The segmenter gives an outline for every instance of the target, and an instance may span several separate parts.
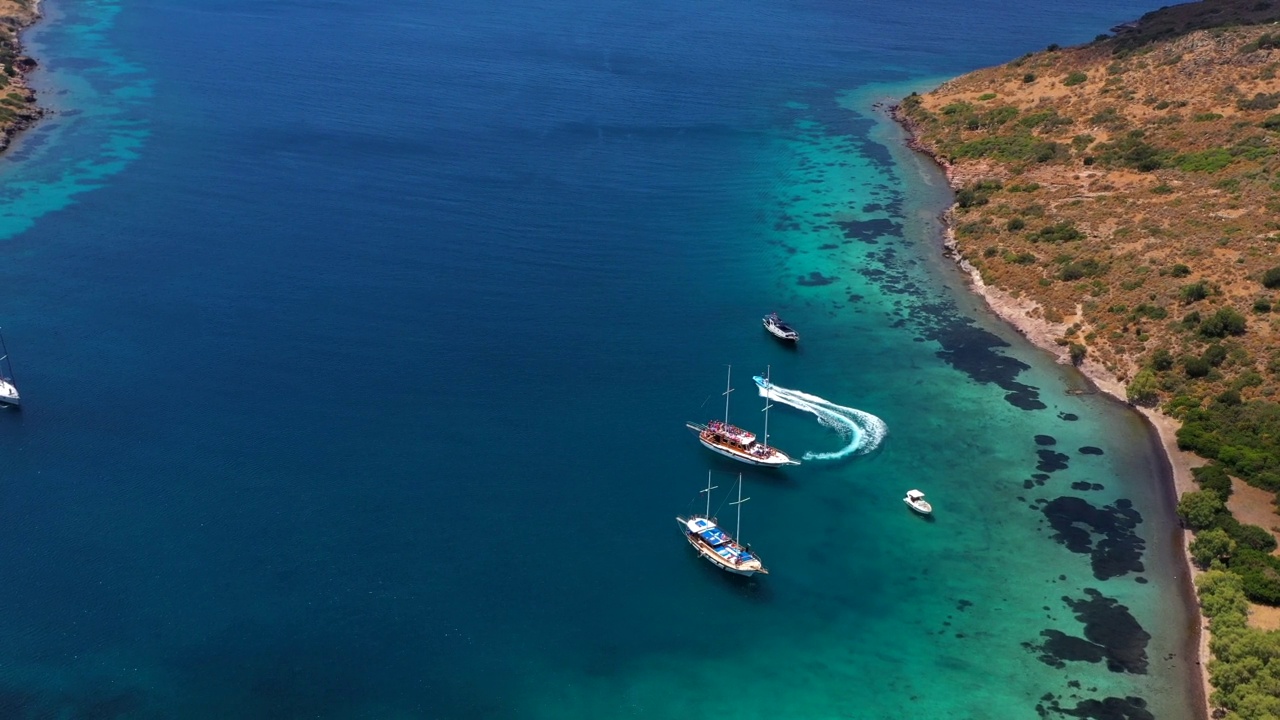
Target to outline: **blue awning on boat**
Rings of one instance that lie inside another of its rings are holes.
[[[718,528],[713,528],[699,533],[700,537],[705,541],[712,546],[717,546],[729,542],[729,537],[723,531]]]

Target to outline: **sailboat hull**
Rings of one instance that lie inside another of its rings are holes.
[[[687,541],[701,557],[716,567],[726,572],[741,576],[748,577],[758,574],[768,574],[767,570],[756,559],[749,565],[741,566],[735,565],[727,561],[705,545],[694,535],[684,529],[687,521],[683,518],[677,517],[677,521],[682,527],[683,533]]]
[[[708,550],[692,536],[686,535],[686,538],[689,543],[699,554],[702,557],[716,567],[726,572],[740,576],[749,577],[756,574],[758,570],[752,569],[745,569],[731,566],[722,561],[718,556]]]
[[[15,386],[6,380],[0,379],[0,405],[7,405],[19,407],[21,403],[19,394]]]
[[[786,456],[779,457],[761,458],[753,456],[748,453],[725,447],[709,441],[699,436],[699,442],[709,449],[720,454],[738,461],[757,466],[770,467],[779,467],[800,464]]]

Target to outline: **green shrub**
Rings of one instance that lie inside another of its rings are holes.
[[[1222,405],[1231,406],[1236,406],[1242,404],[1242,399],[1238,391],[1233,389],[1229,389],[1221,393],[1215,397],[1215,402]]]
[[[952,148],[951,154],[958,158],[978,158],[987,157],[1006,162],[1032,161],[1040,163],[1047,162],[1066,155],[1065,147],[1058,143],[1042,139],[1026,133],[1022,134],[990,136],[967,141]]]
[[[1063,221],[1043,228],[1037,233],[1032,236],[1032,242],[1039,242],[1060,243],[1081,240],[1086,236],[1069,221]]]
[[[1225,337],[1229,335],[1243,335],[1247,328],[1247,322],[1243,315],[1231,308],[1221,308],[1213,315],[1201,322],[1199,329],[1200,334],[1206,337]]]
[[[1113,129],[1117,129],[1125,125],[1127,121],[1125,117],[1121,115],[1118,109],[1114,107],[1108,107],[1098,112],[1090,118],[1090,124],[1093,125],[1105,126]]]
[[[1022,83],[1031,83],[1035,81],[1038,77],[1033,73],[1025,73],[1022,79]]]
[[[1072,281],[1088,277],[1095,277],[1105,273],[1105,267],[1095,259],[1088,258],[1083,260],[1070,262],[1065,265],[1060,272],[1060,278],[1064,281]]]
[[[1192,116],[1192,120],[1195,122],[1206,122],[1220,119],[1224,116],[1222,114],[1210,112],[1199,113]]]
[[[1170,270],[1169,273],[1172,277],[1179,278],[1186,277],[1191,274],[1191,270],[1187,265],[1179,263],[1174,265]]]
[[[1024,229],[1026,225],[1025,221],[1020,217],[1015,217],[1006,222],[1006,228],[1008,231],[1015,232]]]
[[[1069,347],[1069,356],[1072,364],[1077,366],[1081,364],[1087,355],[1087,349],[1084,345],[1077,343],[1071,343]]]
[[[1240,524],[1237,531],[1231,534],[1232,539],[1241,546],[1266,553],[1274,551],[1277,547],[1277,542],[1274,536],[1265,529],[1255,525]]]
[[[1269,130],[1280,130],[1280,114],[1269,116],[1259,123],[1260,127]]]
[[[1219,343],[1215,343],[1206,348],[1201,357],[1212,367],[1218,367],[1228,358],[1228,350]]]
[[[1190,304],[1207,298],[1211,293],[1210,288],[1207,282],[1202,280],[1197,282],[1184,285],[1180,290],[1179,296],[1183,303]]]
[[[1165,153],[1155,146],[1145,141],[1142,131],[1135,130],[1112,142],[1098,144],[1096,148],[1101,162],[1107,165],[1126,167],[1144,172],[1149,172],[1163,167],[1165,163]]]
[[[1201,378],[1207,376],[1211,368],[1208,362],[1198,357],[1188,357],[1183,359],[1184,371],[1188,378]]]
[[[1264,273],[1261,279],[1263,286],[1269,289],[1273,289],[1280,288],[1280,265],[1269,269]]]
[[[1155,370],[1161,372],[1170,370],[1174,364],[1174,359],[1171,353],[1165,348],[1160,348],[1153,352],[1149,362],[1151,367]]]
[[[1228,166],[1233,160],[1233,156],[1224,148],[1213,148],[1208,150],[1180,155],[1174,159],[1175,166],[1186,172],[1197,172],[1214,173]]]
[[[1272,304],[1270,300],[1266,298],[1260,298],[1255,300],[1252,306],[1253,311],[1258,314],[1266,314],[1272,312]]]
[[[1204,409],[1198,406],[1186,408],[1183,414],[1183,424],[1177,434],[1179,447],[1218,461],[1228,472],[1256,486],[1271,490],[1280,490],[1280,403],[1254,400],[1238,404],[1214,403]]]
[[[1155,320],[1160,320],[1164,319],[1168,316],[1168,312],[1162,307],[1152,305],[1144,303],[1135,307],[1134,312],[1135,316],[1142,317],[1146,317]],[[1134,288],[1126,288],[1129,289],[1136,289]]]
[[[1202,467],[1192,468],[1192,474],[1196,482],[1202,490],[1214,492],[1224,502],[1230,497],[1233,491],[1230,477],[1225,468],[1217,463],[1211,463]]]
[[[1064,86],[1073,86],[1081,84],[1087,81],[1087,76],[1084,72],[1074,71],[1065,77],[1063,81],[1062,80]]]
[[[1126,388],[1127,399],[1133,404],[1146,406],[1153,405],[1158,399],[1159,386],[1154,372],[1149,369],[1144,369],[1138,372]]]
[[[1225,511],[1225,506],[1222,500],[1216,493],[1205,491],[1185,492],[1177,504],[1177,513],[1187,526],[1193,529],[1200,529],[1210,527],[1217,515]]]
[[[1237,107],[1241,110],[1249,111],[1252,110],[1269,110],[1277,108],[1280,104],[1280,93],[1258,93],[1252,98],[1247,100],[1243,99],[1237,101]]]
[[[999,181],[978,181],[960,190],[956,195],[957,204],[962,208],[967,208],[985,205],[990,201],[991,195],[1003,187]]]
[[[1237,544],[1224,530],[1217,528],[1211,528],[1197,533],[1189,548],[1193,561],[1202,569],[1207,569],[1214,560],[1225,562],[1235,553]]]

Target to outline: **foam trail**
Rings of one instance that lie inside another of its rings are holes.
[[[888,430],[887,426],[880,418],[860,410],[839,405],[817,396],[771,384],[766,388],[764,378],[755,376],[760,396],[815,415],[820,423],[835,430],[848,441],[846,447],[834,452],[808,452],[802,458],[806,460],[833,460],[867,453],[878,447]]]

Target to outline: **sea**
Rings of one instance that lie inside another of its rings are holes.
[[[994,318],[942,252],[940,215],[952,198],[937,168],[906,148],[886,105],[962,73],[1058,44],[1082,43],[1153,8],[1149,1],[604,0],[43,0],[44,19],[24,36],[40,67],[30,79],[51,114],[0,158],[0,321],[24,407],[0,413],[0,718],[141,719],[952,718],[1195,718],[1194,626],[1165,461],[1143,421]],[[684,426],[725,416],[746,428],[763,435],[766,402],[751,377],[770,375],[769,442],[803,461],[782,471],[750,467],[708,452]],[[712,512],[765,560],[768,576],[733,577],[697,557],[674,519],[707,508]],[[800,331],[797,348],[775,342],[760,323],[773,310]],[[934,504],[931,519],[913,514],[901,500],[914,487]]]

